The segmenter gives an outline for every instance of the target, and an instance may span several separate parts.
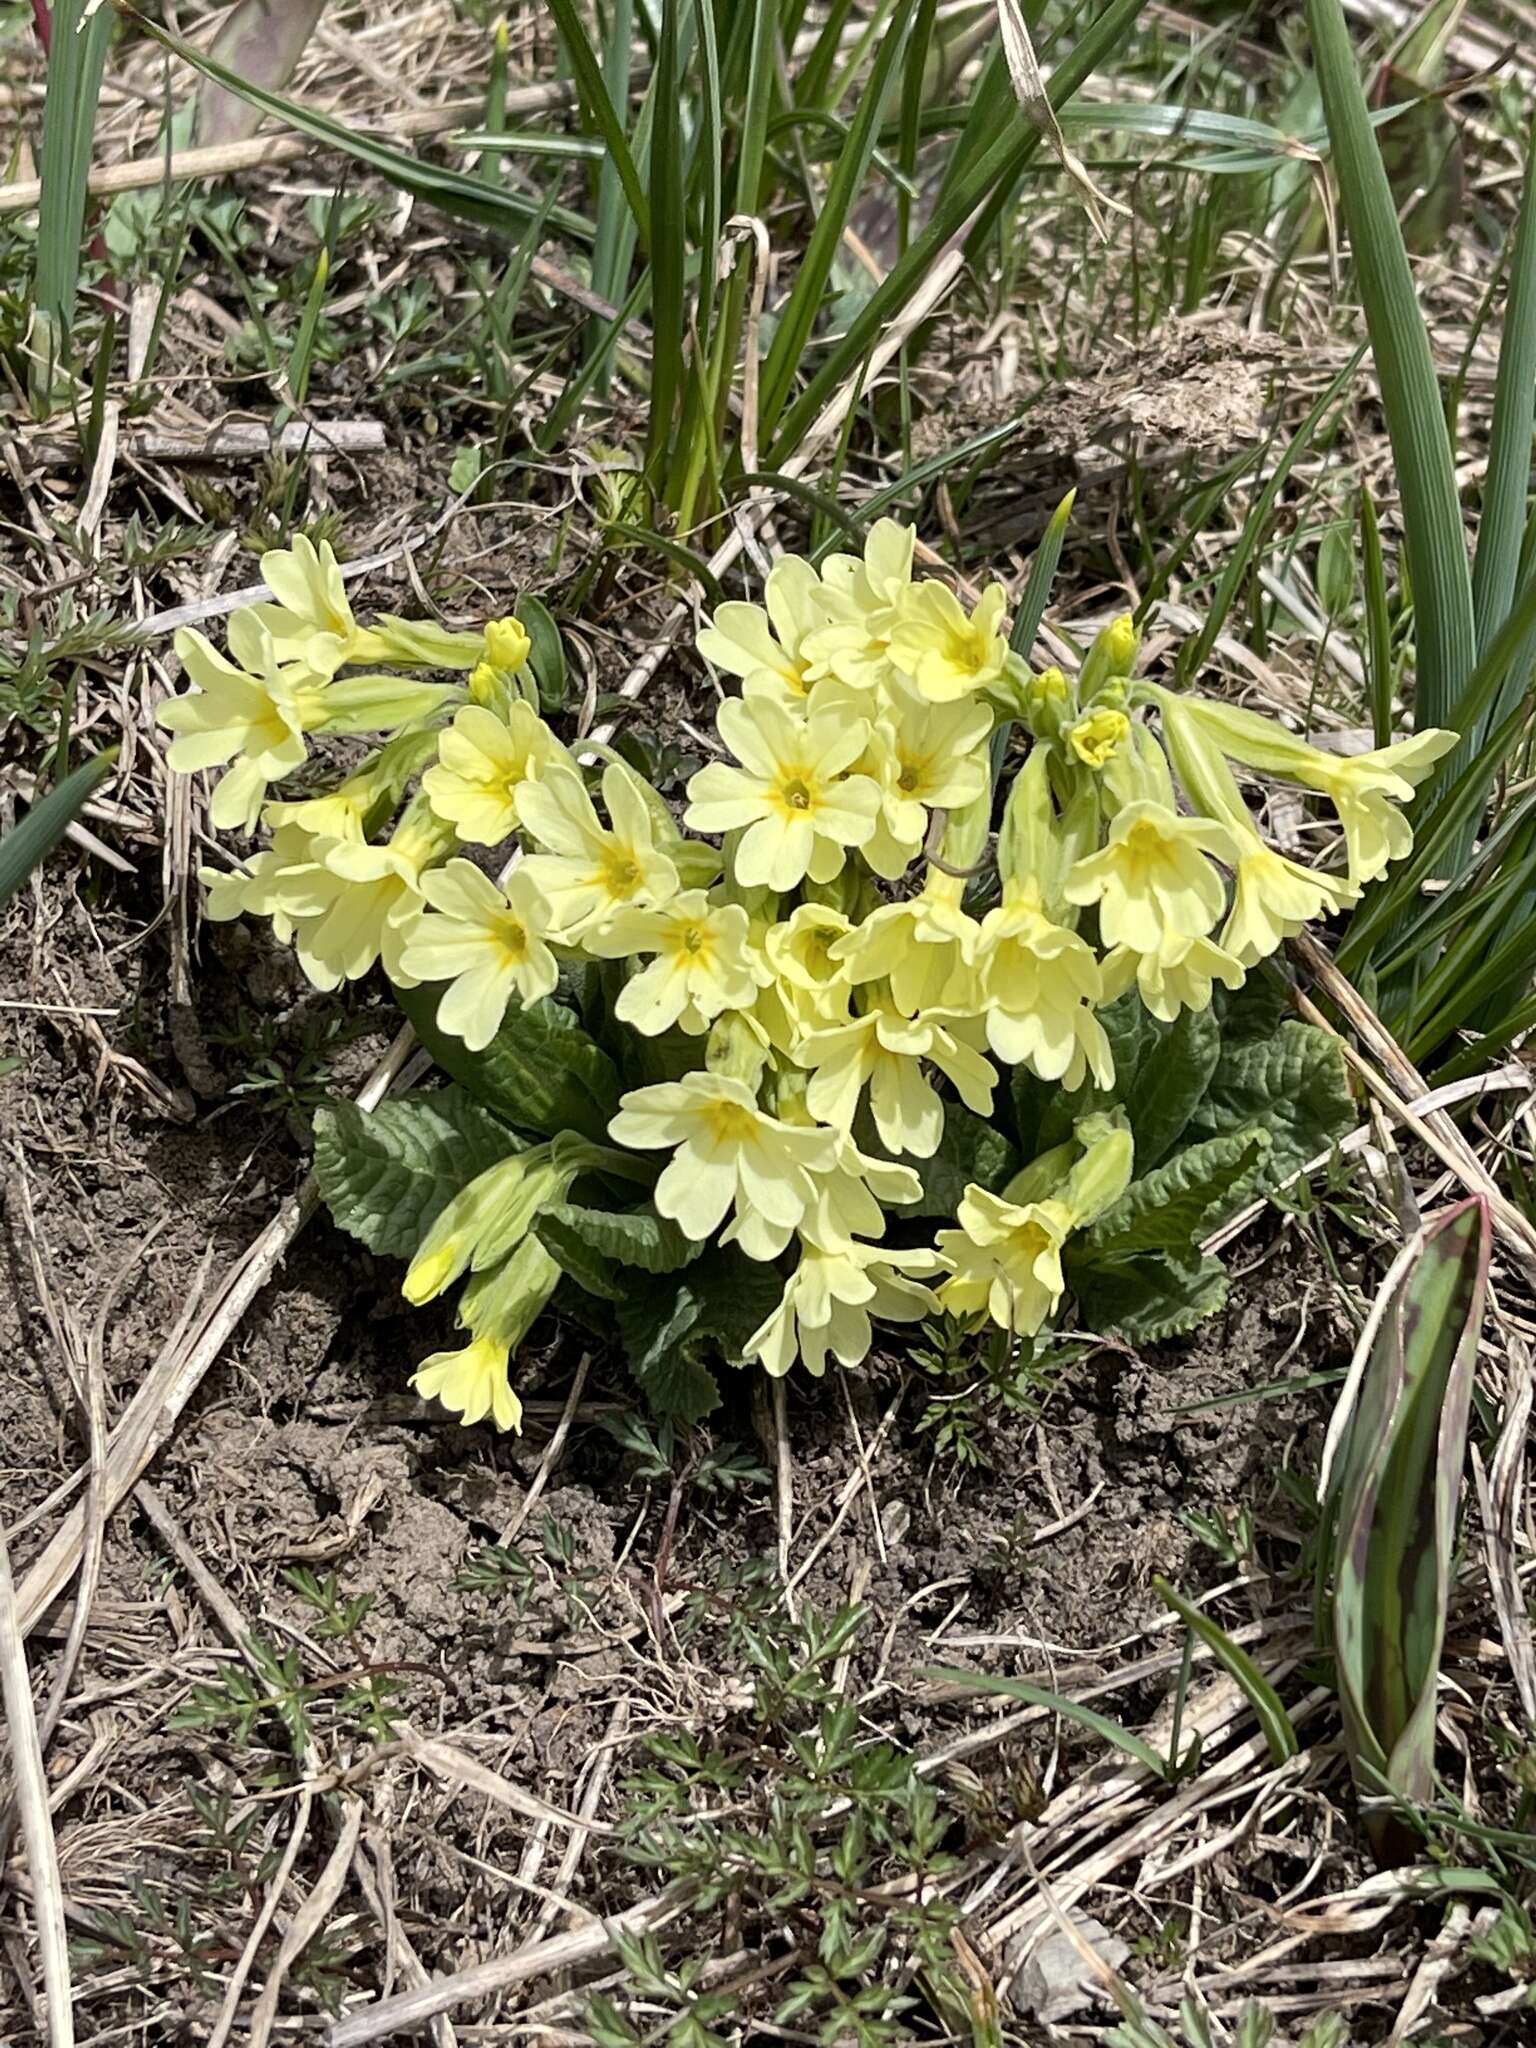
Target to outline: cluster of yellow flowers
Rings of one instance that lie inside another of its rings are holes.
[[[690,1240],[729,1243],[756,1261],[792,1260],[781,1302],[747,1347],[772,1373],[864,1358],[874,1318],[911,1319],[940,1309],[1033,1336],[1063,1298],[1062,1247],[1120,1197],[1134,1168],[1125,1118],[1101,1111],[997,1195],[973,1184],[933,1245],[886,1242],[944,1133],[944,1083],[978,1116],[990,1115],[999,1061],[1069,1090],[1115,1081],[1100,1008],[1130,987],[1159,1019],[1202,1007],[1312,919],[1347,905],[1412,843],[1399,806],[1455,740],[1434,730],[1363,755],[1327,754],[1253,713],[1132,680],[1139,640],[1128,618],[1101,632],[1076,677],[1030,671],[1009,646],[1000,585],[967,611],[942,581],[914,581],[912,530],[880,520],[861,555],[779,561],[761,605],[723,603],[697,639],[702,655],[741,686],[716,712],[724,754],[692,776],[681,821],[627,761],[589,744],[596,785],[540,716],[527,672],[529,638],[514,618],[465,635],[389,617],[358,626],[330,550],[300,541],[262,562],[274,600],[231,619],[228,660],[193,632],[176,644],[195,691],[164,706],[173,769],[226,768],[211,801],[216,825],[270,828],[270,844],[233,873],[210,877],[210,916],[266,915],[321,989],[382,966],[396,985],[444,984],[436,1021],[474,1052],[489,1046],[509,1009],[551,996],[564,958],[625,962],[613,1015],[638,1034],[696,1040],[694,1071],[625,1094],[608,1132],[625,1154],[666,1153],[652,1201]],[[426,1361],[415,1383],[470,1420],[517,1421],[508,1360],[560,1272],[529,1228],[597,1155],[558,1138],[482,1174],[438,1219],[406,1277],[407,1297],[425,1301],[470,1272],[458,1312],[472,1342]],[[1232,763],[1322,795],[1343,827],[1346,871],[1323,874],[1271,851],[1255,827]],[[308,734],[387,731],[386,743],[328,794],[266,803],[267,788],[303,764]],[[999,729],[1013,722],[1028,736],[989,860]],[[384,663],[462,672],[457,685],[341,670]],[[997,884],[983,916],[967,907],[968,883],[995,862]],[[496,881],[462,847],[519,856]]]

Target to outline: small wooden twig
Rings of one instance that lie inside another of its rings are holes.
[[[592,1833],[613,1831],[594,1819],[610,1771],[615,1750],[627,1731],[630,1712],[630,1700],[621,1698],[615,1703],[603,1741],[590,1759],[586,1782],[580,1793],[578,1803],[579,1824],[569,1834],[551,1890],[562,1897],[567,1897]],[[558,1899],[550,1896],[542,1906],[530,1939],[535,1945],[549,1929],[561,1909]],[[596,1917],[571,1904],[568,1911],[588,1921]]]
[[[316,418],[289,421],[275,433],[270,424],[258,421],[228,420],[199,433],[177,432],[149,427],[122,436],[120,447],[124,458],[175,463],[249,463],[275,452],[297,455],[376,453],[387,445],[384,422],[368,418],[339,420]],[[78,442],[51,436],[27,444],[26,453],[35,462],[51,469],[72,466],[81,458]]]
[[[498,1539],[502,1546],[509,1544],[524,1525],[544,1490],[550,1476],[557,1467],[578,1408],[590,1368],[590,1355],[584,1353],[579,1362],[560,1418],[542,1456],[537,1472],[520,1505]]]
[[[348,1801],[336,1841],[322,1873],[302,1907],[290,1921],[265,1984],[251,2016],[245,2048],[266,2048],[276,2016],[282,1986],[294,1961],[322,1929],[341,1892],[351,1867],[363,1817],[361,1800]]]
[[[208,2042],[208,2048],[224,2048],[236,2019],[240,2001],[258,1950],[269,1930],[307,1834],[313,1806],[314,1793],[306,1786],[300,1794],[288,1840],[249,1935],[231,1974],[222,2005]]]

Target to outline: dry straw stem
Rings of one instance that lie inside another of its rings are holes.
[[[0,1526],[0,1697],[4,1705],[16,1799],[32,1886],[34,1911],[46,1998],[49,2048],[73,2048],[74,2038],[64,1901],[43,1759],[8,1544]]]
[[[93,195],[108,196],[183,179],[215,178],[263,166],[300,161],[318,152],[318,144],[297,132],[264,134],[241,141],[195,148],[136,159],[97,169],[90,174],[87,189]],[[429,108],[402,110],[391,115],[386,141],[412,137],[430,138],[479,119],[484,110],[483,100],[465,98]],[[574,88],[563,81],[509,90],[506,103],[508,114],[537,113],[569,104]],[[40,203],[41,179],[27,179],[0,186],[0,214],[29,211]]]

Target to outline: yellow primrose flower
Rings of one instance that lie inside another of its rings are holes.
[[[1107,1035],[1094,1010],[1103,995],[1102,975],[1092,950],[1084,940],[1048,919],[1037,891],[1023,884],[1006,885],[1003,903],[987,913],[981,924],[977,960],[982,1015],[990,1048],[1005,1064],[1030,1067],[1040,1078],[1077,1089],[1089,1073],[1100,1087],[1113,1084],[1113,1063]]]
[[[1326,911],[1336,911],[1355,901],[1359,892],[1345,877],[1320,873],[1288,859],[1268,847],[1260,835],[1219,745],[1178,697],[1161,694],[1164,736],[1174,766],[1192,801],[1230,830],[1237,852],[1232,910],[1219,943],[1245,968],[1256,964]]]
[[[827,620],[821,582],[810,563],[789,555],[777,562],[764,582],[764,606],[732,601],[722,604],[696,639],[699,651],[717,668],[741,678],[745,696],[768,696],[794,709],[802,707],[812,683],[827,670],[809,655],[806,637]]]
[[[604,769],[600,787],[611,824],[603,826],[578,772],[552,762],[520,786],[518,804],[522,824],[548,852],[531,855],[523,864],[551,906],[556,936],[568,942],[579,941],[622,908],[652,908],[674,896],[679,880],[674,862],[656,846],[656,820],[632,770],[615,762]]]
[[[734,1205],[739,1223],[756,1218],[781,1230],[798,1227],[814,1197],[811,1171],[830,1165],[836,1158],[836,1137],[830,1130],[792,1126],[762,1111],[746,1083],[708,1071],[628,1092],[608,1127],[615,1142],[641,1150],[675,1148],[656,1185],[653,1197],[658,1213],[671,1219],[695,1242],[709,1239]],[[761,1256],[745,1231],[738,1239],[749,1256]]]
[[[290,549],[269,549],[261,556],[260,573],[275,602],[254,607],[257,617],[273,638],[279,661],[301,663],[321,675],[331,677],[344,662],[388,658],[375,636],[357,625],[331,543],[322,540],[317,547],[303,534],[295,536]]]
[[[421,784],[437,815],[454,823],[460,841],[489,846],[504,842],[522,822],[518,804],[518,790],[558,760],[574,767],[560,742],[530,706],[520,701],[509,704],[505,718],[477,704],[465,706],[438,739],[438,763],[426,771]]]
[[[175,634],[175,650],[195,690],[168,700],[157,709],[157,722],[176,735],[167,750],[167,764],[179,774],[233,762],[214,790],[210,806],[211,821],[222,830],[253,830],[267,787],[300,767],[308,754],[304,735],[326,723],[326,694],[323,679],[311,669],[280,666],[275,642],[250,609],[231,615],[228,632],[232,660],[219,653],[200,631],[184,628]]]
[[[525,1006],[552,993],[558,982],[558,965],[545,939],[550,927],[550,909],[524,866],[514,870],[504,890],[468,861],[460,857],[421,877],[421,892],[431,909],[416,923],[404,947],[401,961],[412,981],[450,982],[438,1005],[437,1022],[441,1030],[462,1040],[470,1051],[480,1051],[492,1042],[514,996]]]
[[[1033,1337],[1058,1306],[1066,1288],[1060,1255],[1076,1220],[1064,1202],[1052,1199],[1015,1204],[972,1183],[959,1204],[956,1229],[941,1230],[937,1236],[938,1251],[952,1264],[952,1275],[938,1288],[940,1304],[952,1315],[964,1318],[986,1311],[997,1326],[1023,1337]]]
[[[411,804],[387,844],[371,845],[340,839],[315,840],[311,865],[286,869],[272,880],[270,898],[297,926],[296,950],[302,969],[315,987],[327,990],[364,975],[379,960],[390,979],[403,988],[416,985],[404,963],[404,950],[423,911],[422,872],[442,858],[451,845],[451,829],[433,817],[420,797]]]
[[[866,722],[826,715],[797,718],[770,697],[723,702],[717,716],[718,730],[741,766],[712,761],[691,777],[685,823],[700,833],[743,832],[734,854],[733,872],[741,886],[791,890],[806,878],[827,883],[842,867],[848,848],[863,845],[873,834],[880,802],[879,786],[867,776],[846,773],[863,750],[869,733]]]
[[[752,926],[752,947],[760,962],[759,977],[762,983],[750,1013],[774,1049],[791,1056],[804,1032],[847,1018],[851,992],[845,968],[831,957],[831,947],[853,928],[846,914],[830,905],[810,901],[797,906],[790,918],[770,925],[759,919]]]
[[[936,580],[912,586],[901,599],[890,635],[890,659],[895,669],[924,697],[934,702],[954,702],[1000,681],[1007,667],[1008,643],[1003,627],[1006,595],[1001,585],[989,585],[969,618],[948,585]]]
[[[851,1129],[865,1086],[880,1140],[890,1152],[929,1158],[937,1148],[943,1133],[943,1102],[923,1069],[928,1060],[952,1082],[965,1105],[982,1116],[990,1115],[996,1076],[988,1061],[947,1027],[952,1020],[911,1020],[901,1015],[888,995],[878,995],[872,1007],[851,1021],[807,1034],[795,1056],[812,1072],[806,1099],[812,1115],[844,1132]]]
[[[1208,856],[1232,862],[1236,851],[1229,832],[1214,821],[1183,817],[1158,801],[1138,800],[1125,804],[1113,818],[1106,847],[1078,861],[1065,881],[1066,900],[1079,905],[1099,904],[1100,929],[1106,945],[1154,954],[1167,938],[1187,939],[1207,935],[1224,912],[1225,894],[1222,878]]]
[[[270,916],[277,941],[286,945],[295,931],[295,915],[283,909],[278,892],[279,879],[290,874],[318,872],[314,849],[317,836],[297,824],[284,824],[278,826],[268,847],[249,857],[241,868],[229,871],[200,868],[199,878],[207,890],[204,912],[214,922],[230,921],[243,915]],[[353,820],[342,835],[362,839],[361,830]]]
[[[1216,980],[1233,990],[1241,986],[1245,977],[1243,965],[1224,947],[1206,936],[1191,937],[1169,932],[1157,947],[1144,953],[1123,945],[1113,948],[1101,962],[1105,1001],[1112,1001],[1135,981],[1145,1008],[1162,1021],[1173,1022],[1182,1010],[1202,1011],[1209,1006]]]
[[[531,639],[521,621],[510,615],[487,623],[484,630],[486,659],[493,668],[514,675],[527,663],[531,652]]]
[[[910,585],[916,532],[891,519],[881,519],[870,529],[862,558],[837,553],[826,558],[822,571],[822,599],[829,621],[808,633],[803,650],[816,665],[860,691],[883,690],[894,680],[889,643],[898,605]]]
[[[436,1352],[423,1359],[410,1379],[410,1386],[425,1399],[435,1399],[458,1418],[465,1427],[490,1419],[498,1429],[519,1431],[523,1407],[509,1384],[510,1346],[492,1335],[474,1337],[461,1349]]]
[[[885,1211],[913,1204],[921,1198],[922,1181],[911,1167],[863,1153],[848,1131],[839,1130],[835,1164],[827,1171],[814,1173],[815,1201],[800,1234],[826,1248],[857,1237],[880,1238],[885,1230]]]
[[[554,1162],[551,1144],[542,1144],[509,1155],[474,1178],[446,1205],[431,1224],[408,1268],[401,1292],[416,1307],[438,1297],[468,1269],[477,1272],[499,1262],[523,1241],[541,1209],[549,1202],[561,1200],[575,1172]]]
[[[988,788],[987,742],[994,721],[990,707],[981,701],[940,704],[902,702],[873,725],[866,760],[882,791],[881,809],[874,834],[860,851],[873,872],[891,881],[900,877],[920,851],[929,828],[929,808],[956,810],[974,802]]]
[[[1458,745],[1457,734],[1433,727],[1382,748],[1354,755],[1329,754],[1292,735],[1276,722],[1240,708],[1197,697],[1173,700],[1225,755],[1265,772],[1280,776],[1320,792],[1334,805],[1345,835],[1349,880],[1357,889],[1380,877],[1390,863],[1411,851],[1413,831],[1394,805],[1407,803],[1435,765]],[[1168,692],[1154,693],[1166,716]]]
[[[362,839],[381,828],[397,805],[401,793],[423,762],[437,751],[438,737],[432,730],[410,729],[390,740],[332,790],[311,797],[267,803],[261,813],[262,822],[276,833],[296,825],[314,837]]]
[[[1131,734],[1131,722],[1124,711],[1102,706],[1086,713],[1067,730],[1065,738],[1078,760],[1093,770],[1102,769],[1112,757],[1124,747]]]
[[[475,1274],[464,1289],[456,1320],[471,1333],[472,1342],[459,1351],[436,1353],[423,1361],[410,1382],[423,1397],[437,1399],[467,1426],[488,1418],[500,1429],[519,1429],[522,1407],[508,1381],[510,1358],[548,1301],[561,1276],[560,1268],[536,1237],[529,1235],[498,1265]]]
[[[749,944],[749,918],[742,905],[711,905],[705,890],[682,891],[659,909],[620,909],[599,931],[588,936],[584,950],[599,957],[624,958],[652,953],[652,963],[626,982],[614,1006],[615,1018],[652,1037],[678,1024],[688,1034],[701,1035],[722,1011],[748,1008],[771,973]]]
[[[757,1358],[772,1376],[784,1377],[798,1358],[818,1378],[825,1372],[829,1355],[847,1368],[865,1359],[873,1341],[872,1318],[901,1322],[917,1320],[936,1309],[938,1299],[926,1285],[908,1275],[941,1271],[944,1263],[932,1250],[896,1251],[882,1245],[849,1241],[827,1248],[803,1238],[798,1266],[787,1282],[780,1303],[744,1346],[747,1356]]]
[[[856,985],[874,981],[888,982],[897,1010],[911,1018],[935,1006],[962,1011],[974,1008],[977,992],[974,965],[980,926],[962,907],[964,881],[934,870],[918,896],[880,907],[831,949]]]

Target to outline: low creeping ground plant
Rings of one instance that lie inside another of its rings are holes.
[[[232,616],[226,656],[193,631],[176,638],[192,690],[163,706],[173,770],[223,769],[210,801],[215,825],[267,836],[236,870],[207,876],[210,917],[263,916],[322,990],[382,969],[452,1086],[316,1116],[317,1173],[335,1218],[374,1252],[408,1260],[403,1293],[419,1305],[455,1288],[463,1345],[423,1359],[412,1384],[467,1421],[518,1426],[510,1361],[551,1295],[613,1329],[656,1407],[692,1421],[716,1402],[710,1359],[756,1360],[773,1374],[864,1360],[877,1323],[940,1319],[1032,1346],[1072,1294],[1094,1326],[1148,1339],[1183,1329],[1222,1300],[1222,1271],[1198,1246],[1223,1213],[1298,1169],[1350,1116],[1344,1070],[1326,1036],[1285,1015],[1283,985],[1260,965],[1309,922],[1346,907],[1412,844],[1401,806],[1455,738],[1436,730],[1353,756],[1325,752],[1254,712],[1134,680],[1138,635],[1125,618],[1101,631],[1074,680],[1011,653],[1000,585],[967,611],[944,582],[913,579],[913,532],[882,519],[859,556],[780,560],[758,604],[723,602],[697,639],[703,657],[739,686],[717,709],[720,755],[692,775],[680,815],[610,746],[564,744],[542,714],[559,637],[537,600],[471,634],[389,616],[357,622],[329,546],[301,540],[262,559],[273,600]],[[1263,840],[1235,770],[1321,798],[1341,827],[1344,867],[1325,871],[1283,856]],[[321,734],[367,734],[383,743],[319,793],[272,800]]]

